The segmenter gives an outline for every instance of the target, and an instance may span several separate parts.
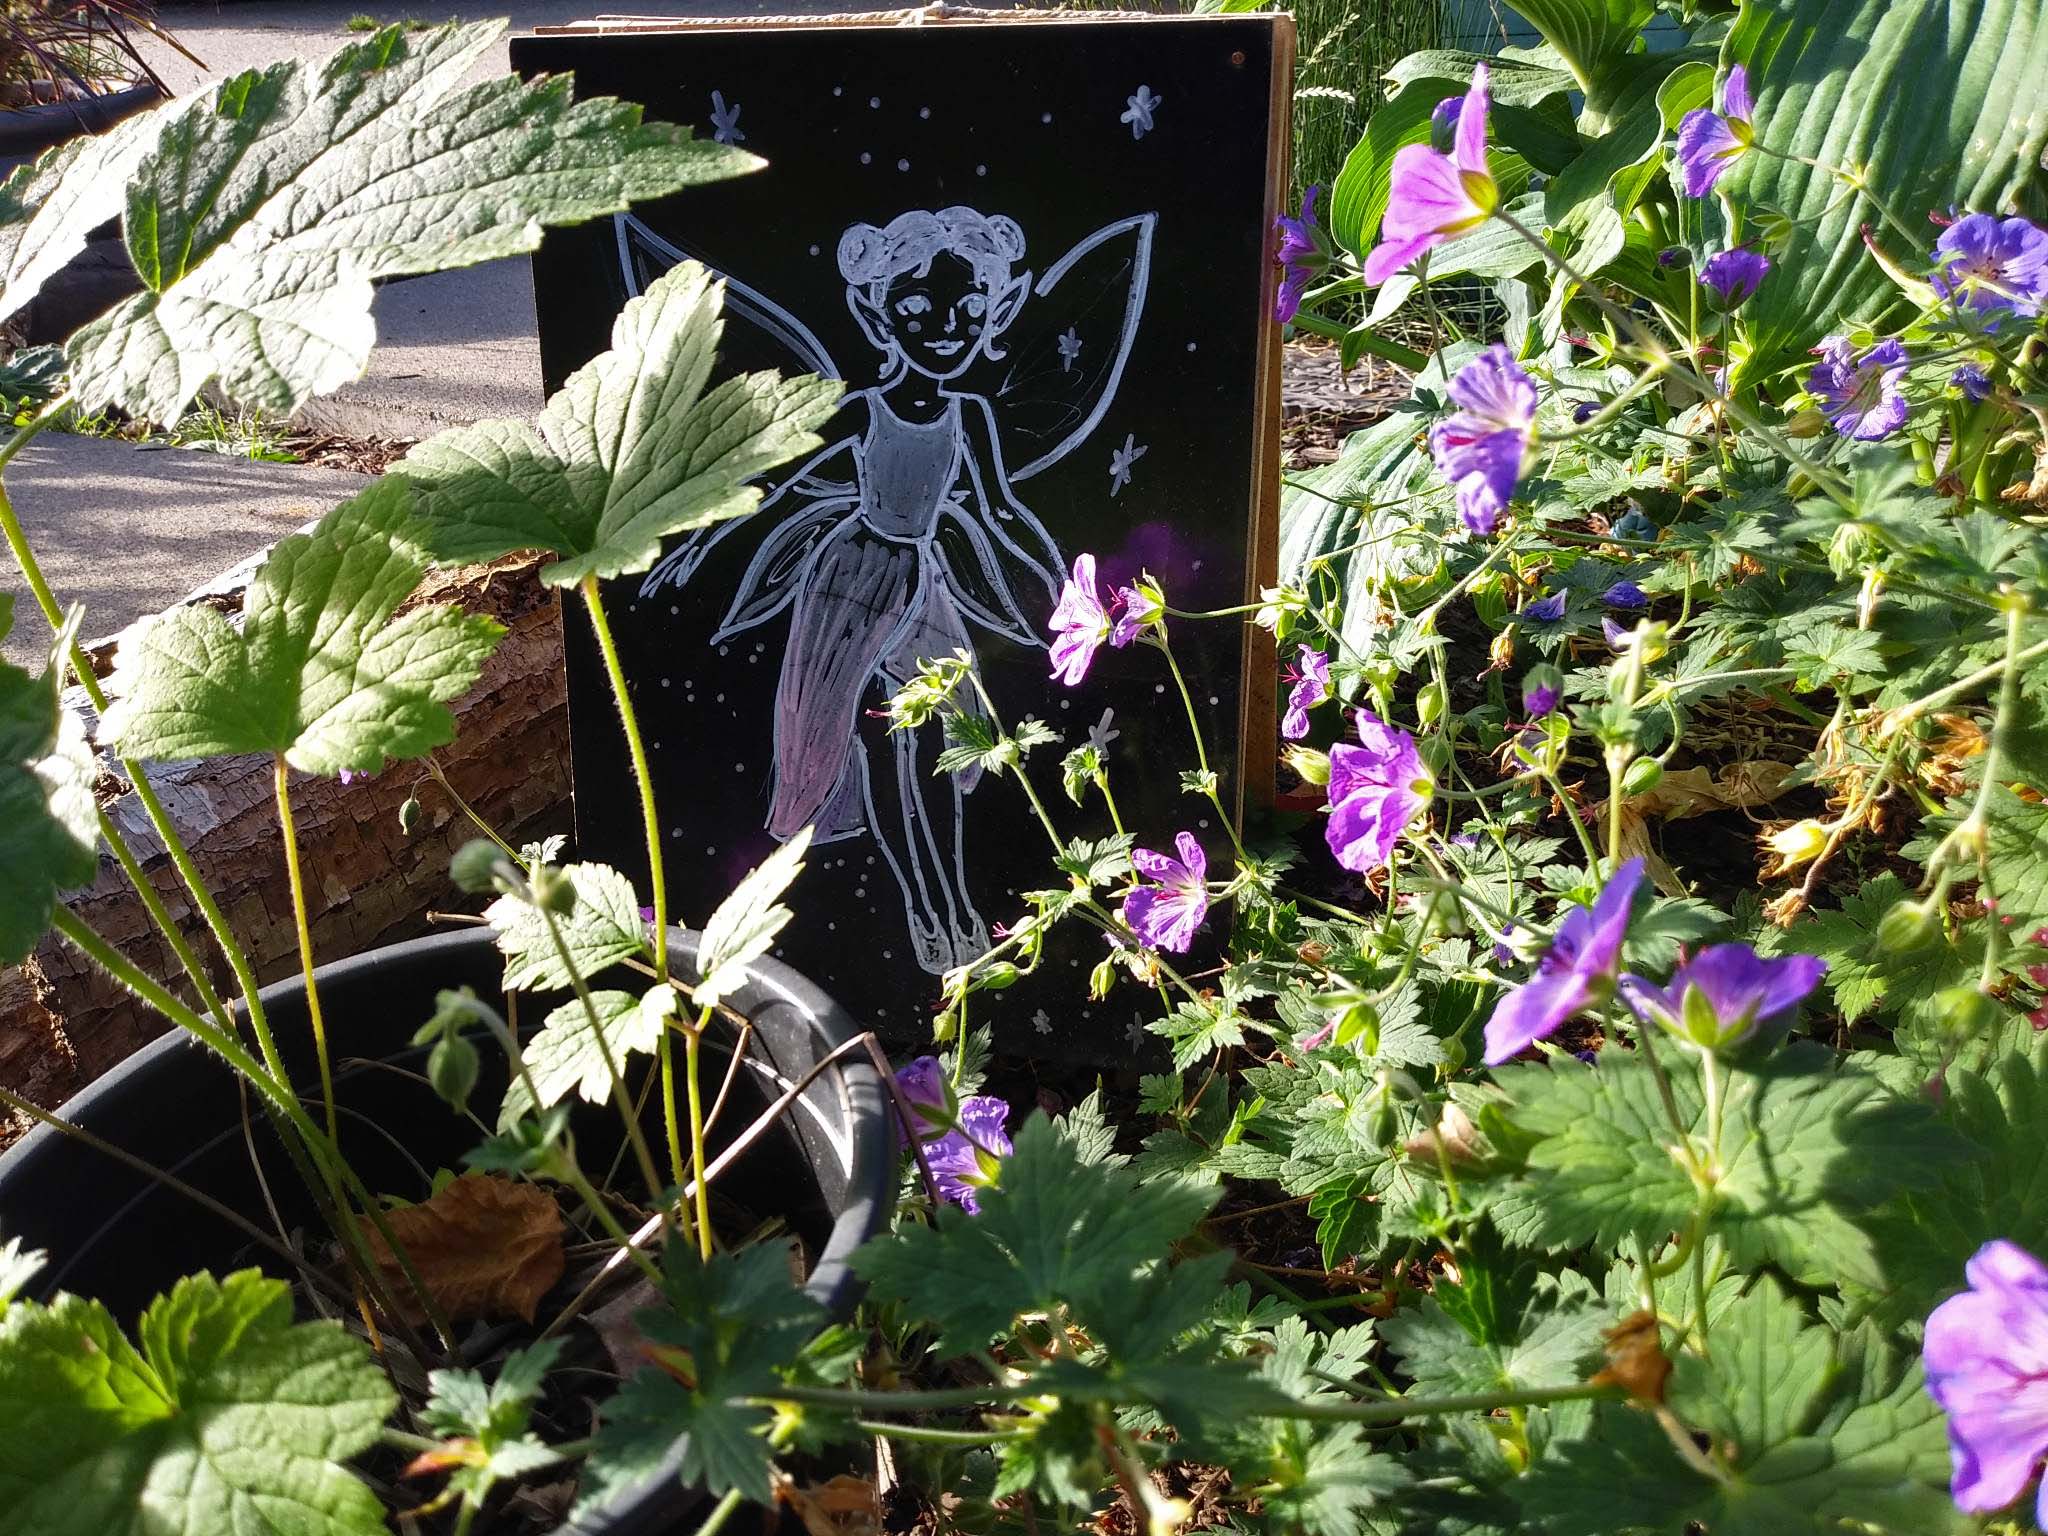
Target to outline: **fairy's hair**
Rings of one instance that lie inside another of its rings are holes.
[[[979,287],[996,295],[1011,281],[1013,264],[1023,258],[1026,240],[1018,223],[1005,215],[986,215],[964,205],[935,211],[913,210],[900,214],[884,227],[861,223],[849,227],[840,238],[837,253],[839,269],[849,285],[866,291],[873,303],[883,302],[891,279],[904,274],[925,276],[940,253],[949,253],[970,264]]]

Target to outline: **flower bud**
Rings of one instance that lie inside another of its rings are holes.
[[[1656,757],[1641,757],[1630,763],[1622,777],[1622,791],[1624,798],[1631,798],[1649,793],[1660,783],[1664,775],[1663,764]]]
[[[484,893],[499,889],[501,876],[510,871],[510,865],[501,848],[488,839],[478,838],[465,843],[454,856],[449,867],[450,878],[459,889],[472,894]]]
[[[991,963],[978,972],[974,980],[974,988],[995,991],[1005,990],[1014,985],[1020,974],[1017,966],[1009,962],[1000,961]]]
[[[1305,783],[1324,788],[1330,782],[1331,768],[1328,756],[1323,752],[1297,745],[1288,747],[1283,754],[1283,760]]]
[[[1380,1038],[1380,1015],[1372,1003],[1364,999],[1359,999],[1348,1006],[1337,1021],[1334,1032],[1334,1042],[1341,1046],[1357,1042],[1363,1054],[1374,1055],[1378,1053]]]
[[[414,834],[418,827],[423,811],[422,805],[416,796],[409,796],[398,808],[398,817],[401,834],[409,838]]]
[[[1931,999],[1933,1015],[1940,1020],[1943,1031],[1952,1040],[1964,1042],[1983,1036],[1996,1026],[1999,1010],[1997,1002],[1973,985],[1966,984],[1946,989]]]
[[[1564,680],[1562,673],[1554,664],[1542,663],[1525,673],[1522,685],[1522,705],[1525,716],[1533,720],[1549,715],[1557,706],[1561,698]]]
[[[948,1008],[939,1012],[934,1018],[932,1028],[932,1036],[935,1042],[942,1043],[950,1041],[955,1037],[958,1027],[958,1015],[953,1009]]]
[[[1438,684],[1432,682],[1421,687],[1417,692],[1415,705],[1417,722],[1423,726],[1429,725],[1442,715],[1445,703],[1444,692]]]
[[[436,1094],[458,1112],[464,1109],[479,1077],[480,1059],[477,1049],[460,1031],[459,1027],[450,1027],[442,1033],[428,1056],[425,1073]]]
[[[1113,961],[1106,957],[1091,970],[1089,981],[1089,995],[1092,1000],[1099,1001],[1107,997],[1114,983],[1115,973]]]
[[[565,872],[556,867],[543,865],[533,873],[531,884],[531,899],[535,905],[561,918],[573,914],[577,899],[574,885]]]
[[[1875,931],[1879,952],[1903,954],[1915,952],[1930,946],[1944,935],[1943,914],[1932,900],[1917,901],[1906,899],[1894,903],[1881,917]]]
[[[1765,834],[1763,841],[1766,848],[1779,859],[1779,873],[1800,866],[1819,856],[1826,848],[1829,836],[1828,829],[1816,819],[1810,817]]]

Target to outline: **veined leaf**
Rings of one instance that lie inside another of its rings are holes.
[[[129,180],[144,155],[153,148],[162,125],[163,108],[129,117],[102,134],[81,134],[45,152],[31,164],[18,167],[0,188],[0,320],[12,315],[36,295],[42,284],[84,249],[92,230],[120,214]]]
[[[611,349],[571,375],[532,427],[516,421],[491,421],[442,433],[412,450],[399,469],[419,486],[422,524],[435,559],[452,564],[487,560],[516,550],[542,549],[561,557],[541,572],[543,581],[560,585],[645,571],[666,536],[750,513],[763,493],[747,481],[822,444],[814,431],[836,408],[841,385],[811,376],[787,380],[771,371],[735,377],[705,393],[722,329],[723,284],[694,262],[670,270],[624,307],[613,326]]]
[[[701,1007],[715,1006],[724,995],[745,982],[745,966],[765,953],[794,914],[779,900],[803,868],[803,859],[810,843],[811,829],[806,826],[747,875],[722,902],[703,928],[697,960],[702,977],[691,993]]]
[[[532,904],[515,896],[500,897],[485,915],[496,932],[498,946],[506,957],[505,986],[507,990],[556,990],[569,988],[576,976],[591,980],[610,967],[647,949],[647,940],[634,890],[624,875],[609,866],[579,862],[561,870],[577,895],[572,912],[554,918],[574,969],[573,975],[558,951],[544,914]]]
[[[551,1107],[572,1093],[593,1104],[609,1100],[613,1081],[604,1056],[608,1049],[613,1066],[622,1071],[628,1055],[655,1051],[667,1019],[676,1011],[674,991],[666,985],[652,988],[644,998],[623,991],[597,990],[590,993],[590,1009],[574,999],[550,1011],[540,1031],[523,1046],[523,1060],[541,1101],[536,1107],[524,1079],[515,1074],[509,1083],[497,1122],[503,1130],[536,1109]],[[597,1028],[592,1027],[591,1012],[597,1015]]]
[[[332,1322],[294,1324],[288,1286],[250,1269],[218,1281],[206,1274],[185,1278],[143,1312],[135,1348],[99,1302],[62,1294],[51,1304],[16,1301],[0,1317],[0,1505],[10,1529],[46,1536],[213,1536],[226,1532],[318,1532],[322,1536],[379,1536],[386,1531],[383,1503],[342,1464],[372,1443],[398,1399],[363,1343]]]
[[[568,79],[492,79],[461,89],[459,79],[504,27],[494,22],[408,32],[393,25],[316,62],[293,60],[236,75],[150,116],[155,141],[136,168],[126,199],[123,234],[145,290],[79,330],[68,345],[75,391],[86,408],[113,403],[140,417],[171,423],[210,379],[237,400],[286,416],[311,396],[361,375],[375,336],[369,306],[376,279],[452,268],[533,250],[544,227],[620,211],[632,201],[739,173],[760,163],[740,150],[690,139],[687,129],[640,122],[640,109],[604,98],[573,102]],[[125,140],[98,165],[81,155],[71,174],[118,170]],[[49,241],[22,240],[33,251],[59,249],[54,224]]]
[[[67,649],[75,622],[59,637],[50,663],[38,677],[0,661],[0,870],[0,965],[12,965],[25,958],[48,930],[59,891],[90,882],[97,869],[98,818],[93,791],[94,763],[81,721],[61,705],[59,656]],[[0,636],[6,633],[5,615],[0,615]]]
[[[447,605],[422,606],[394,619],[393,613],[414,588],[427,562],[409,535],[410,498],[405,482],[386,477],[330,513],[308,534],[293,535],[276,545],[250,585],[240,630],[217,610],[201,605],[181,607],[142,621],[123,637],[103,728],[124,755],[172,761],[236,753],[280,754],[306,773],[377,772],[388,759],[414,758],[453,739],[454,722],[446,703],[469,690],[504,630],[497,622]]]
[[[1861,228],[1869,224],[1892,256],[1912,268],[1927,258],[1828,171],[1788,158],[1799,155],[1836,169],[1861,169],[1873,193],[1909,228],[1925,231],[1927,211],[1949,207],[2006,211],[2048,147],[2048,113],[2040,109],[2041,80],[2048,77],[2048,13],[2031,0],[1747,0],[1725,51],[1729,61],[1746,61],[1756,103],[1753,131],[1772,154],[1747,154],[1722,185],[1740,204],[1769,206],[1786,214],[1793,236],[1746,312],[1757,373],[1784,365],[1846,321],[1873,319],[1897,297],[1897,289],[1862,246]]]

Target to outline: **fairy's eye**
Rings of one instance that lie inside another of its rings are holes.
[[[932,307],[930,300],[922,294],[911,294],[897,301],[894,307],[899,316],[909,316],[927,313]]]
[[[986,297],[979,293],[972,293],[963,297],[959,306],[969,317],[978,318],[984,316],[987,306]]]

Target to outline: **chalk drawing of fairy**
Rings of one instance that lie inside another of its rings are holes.
[[[929,659],[976,648],[977,636],[1038,648],[1067,562],[1017,486],[1080,446],[1108,410],[1131,350],[1145,296],[1155,215],[1141,214],[1098,229],[1035,277],[1025,265],[1026,235],[1012,218],[961,206],[902,212],[881,226],[860,222],[843,231],[835,255],[853,320],[880,358],[874,383],[848,390],[841,418],[853,426],[770,490],[755,517],[705,530],[670,551],[643,581],[642,597],[684,588],[721,540],[759,538],[712,640],[716,644],[788,617],[775,703],[767,828],[779,841],[812,824],[817,843],[871,836],[900,889],[913,955],[934,974],[984,952],[990,936],[968,890],[962,800],[975,789],[979,770],[935,778],[939,725],[890,733],[880,707]],[[805,370],[845,379],[808,326],[728,272],[727,315],[762,326]],[[627,214],[615,221],[629,293],[687,253]]]

